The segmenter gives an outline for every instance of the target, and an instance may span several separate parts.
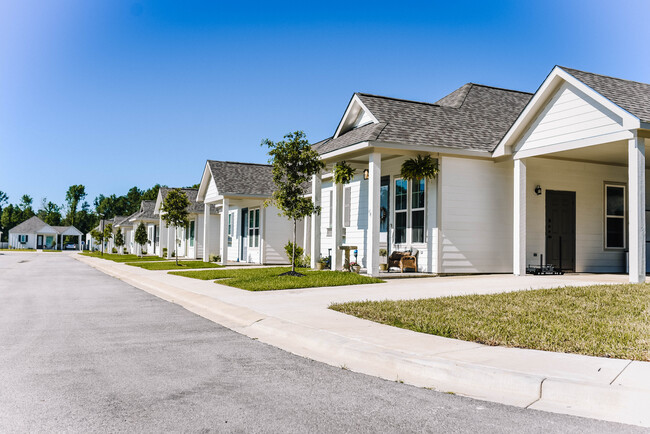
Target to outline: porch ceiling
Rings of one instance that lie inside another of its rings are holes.
[[[620,141],[611,143],[574,149],[555,153],[545,154],[542,158],[547,158],[576,161],[623,166],[627,166],[628,162],[627,141]],[[650,168],[650,158],[646,158],[646,168]],[[648,147],[646,144],[646,157],[648,157]]]

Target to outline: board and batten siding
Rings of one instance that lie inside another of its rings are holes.
[[[440,273],[512,273],[513,194],[513,165],[512,161],[498,163],[488,160],[448,157],[441,157],[439,182],[441,194],[440,203]]]
[[[569,83],[564,83],[560,87],[515,146],[517,152],[537,149],[541,150],[548,146],[605,135],[623,130],[622,123],[622,118],[601,105]]]

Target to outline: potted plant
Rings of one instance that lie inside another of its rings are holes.
[[[404,161],[401,167],[400,176],[405,179],[412,181],[423,179],[432,179],[436,178],[439,171],[438,163],[429,155],[423,156],[419,155],[414,158],[410,158]]]
[[[360,273],[361,267],[357,262],[351,262],[350,265],[350,270],[355,273],[358,274]]]
[[[349,183],[353,178],[356,170],[349,165],[346,161],[339,162],[341,163],[336,163],[333,170],[334,180],[335,184],[342,184],[344,185]]]
[[[316,270],[322,270],[326,268],[327,262],[327,258],[321,257],[317,263],[316,264]]]
[[[388,264],[384,262],[379,264],[379,267],[381,271],[387,271],[388,269]],[[386,258],[387,256],[387,250],[382,248],[383,249],[379,249],[379,256],[383,258]]]

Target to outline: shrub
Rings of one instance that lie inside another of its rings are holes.
[[[167,255],[167,250],[168,250],[167,248],[163,248],[163,257],[166,257]]]
[[[295,252],[295,257],[296,261],[295,265],[298,267],[305,267],[309,265],[310,261],[309,257],[304,255],[304,251],[302,247],[296,245]],[[293,247],[293,243],[289,240],[285,247],[285,252],[290,261],[292,257]]]
[[[118,251],[116,247],[113,247],[112,249],[112,253],[116,254]]]
[[[219,255],[210,255],[210,262],[220,262],[221,260],[221,256]]]
[[[123,248],[123,254],[127,254],[127,248]]]

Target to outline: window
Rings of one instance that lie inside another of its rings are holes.
[[[425,180],[421,179],[412,183],[411,202],[411,219],[412,237],[411,242],[416,243],[423,243],[424,241],[425,191]]]
[[[249,212],[248,237],[248,247],[254,248],[259,247],[259,218],[260,208],[256,209],[251,209]]]
[[[189,228],[189,235],[190,247],[192,247],[194,246],[195,228],[195,221],[190,221]]]
[[[350,227],[351,223],[350,219],[351,215],[351,187],[344,187],[343,194],[343,227]]]
[[[18,238],[19,243],[24,244],[28,242],[28,235],[19,235]]]
[[[228,246],[231,247],[232,245],[232,215],[230,212],[228,215],[228,227],[227,231],[228,237]]]
[[[407,242],[406,235],[407,221],[408,181],[403,179],[395,179],[395,244],[403,244]]]
[[[625,186],[621,185],[611,185],[605,184],[605,248],[610,249],[624,249],[626,238],[625,209],[626,205],[625,200]]]

